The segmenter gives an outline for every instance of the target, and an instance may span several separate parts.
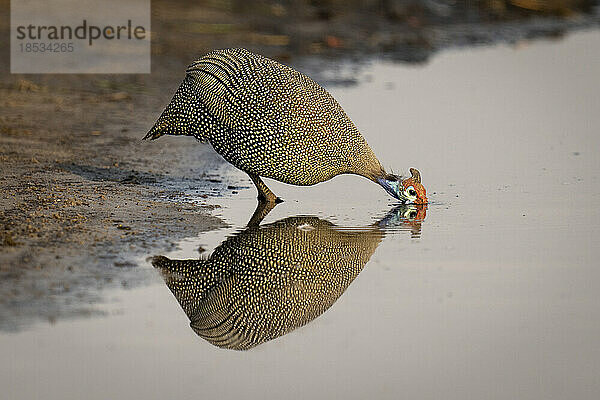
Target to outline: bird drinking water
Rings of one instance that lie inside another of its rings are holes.
[[[210,143],[224,159],[248,174],[257,188],[259,201],[273,204],[280,201],[263,182],[261,177],[271,178],[289,184],[307,186],[326,181],[340,174],[356,174],[367,178],[380,185],[393,197],[406,203],[426,204],[427,199],[419,171],[411,167],[411,177],[406,179],[385,171],[366,141],[338,103],[325,89],[305,75],[287,66],[244,49],[213,50],[187,67],[186,76],[173,98],[144,139],[156,139],[163,135],[179,135],[192,136],[201,141]]]

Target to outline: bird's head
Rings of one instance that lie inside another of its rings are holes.
[[[421,183],[421,177],[419,171],[410,167],[411,177],[403,180],[401,176],[390,174],[386,174],[385,177],[378,178],[377,181],[388,193],[397,199],[405,203],[420,204],[425,204],[428,202],[425,189]]]

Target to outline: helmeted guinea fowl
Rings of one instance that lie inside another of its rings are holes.
[[[271,202],[279,200],[259,177],[265,177],[295,185],[312,185],[326,181],[339,174],[355,174],[363,176],[379,184],[390,194],[401,201],[422,204],[427,202],[426,191],[422,185],[419,171],[411,168],[411,177],[407,179],[386,172],[361,134],[335,99],[317,83],[305,75],[287,66],[244,49],[213,50],[187,67],[186,76],[173,98],[144,139],[155,139],[163,135],[186,135],[208,142],[228,161],[248,174],[258,189],[259,199]]]

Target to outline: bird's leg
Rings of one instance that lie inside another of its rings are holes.
[[[258,191],[258,197],[259,202],[275,203],[279,203],[283,201],[279,198],[273,194],[273,193],[260,178],[258,175],[252,174],[248,174],[255,185]]]
[[[283,201],[272,193],[272,192],[260,178],[258,175],[248,174],[257,188],[258,192],[258,198],[259,202],[255,211],[253,215],[248,223],[248,226],[258,226],[260,223],[273,208],[279,203]]]

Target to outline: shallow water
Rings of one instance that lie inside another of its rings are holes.
[[[243,352],[221,349],[198,337],[190,327],[188,318],[157,272],[153,286],[111,293],[113,300],[102,306],[108,316],[41,326],[26,332],[0,335],[0,385],[6,398],[86,399],[125,398],[263,398],[378,398],[595,399],[600,391],[600,280],[598,238],[600,231],[599,129],[600,125],[600,31],[578,33],[556,42],[541,42],[443,53],[421,68],[376,62],[362,72],[358,86],[329,89],[360,129],[384,165],[406,174],[409,166],[419,168],[431,202],[421,224],[400,218],[379,230],[377,244],[344,293],[319,316],[296,330]],[[346,176],[307,189],[267,181],[273,191],[286,200],[265,217],[264,226],[293,216],[316,215],[310,224],[361,235],[393,208],[394,202],[377,186],[360,177]],[[218,213],[231,227],[182,242],[180,250],[165,255],[174,259],[197,259],[199,245],[208,253],[245,226],[255,208],[255,190],[248,188],[231,197],[212,200],[223,206]],[[315,245],[302,236],[297,243]],[[244,177],[232,170],[233,180]]]

